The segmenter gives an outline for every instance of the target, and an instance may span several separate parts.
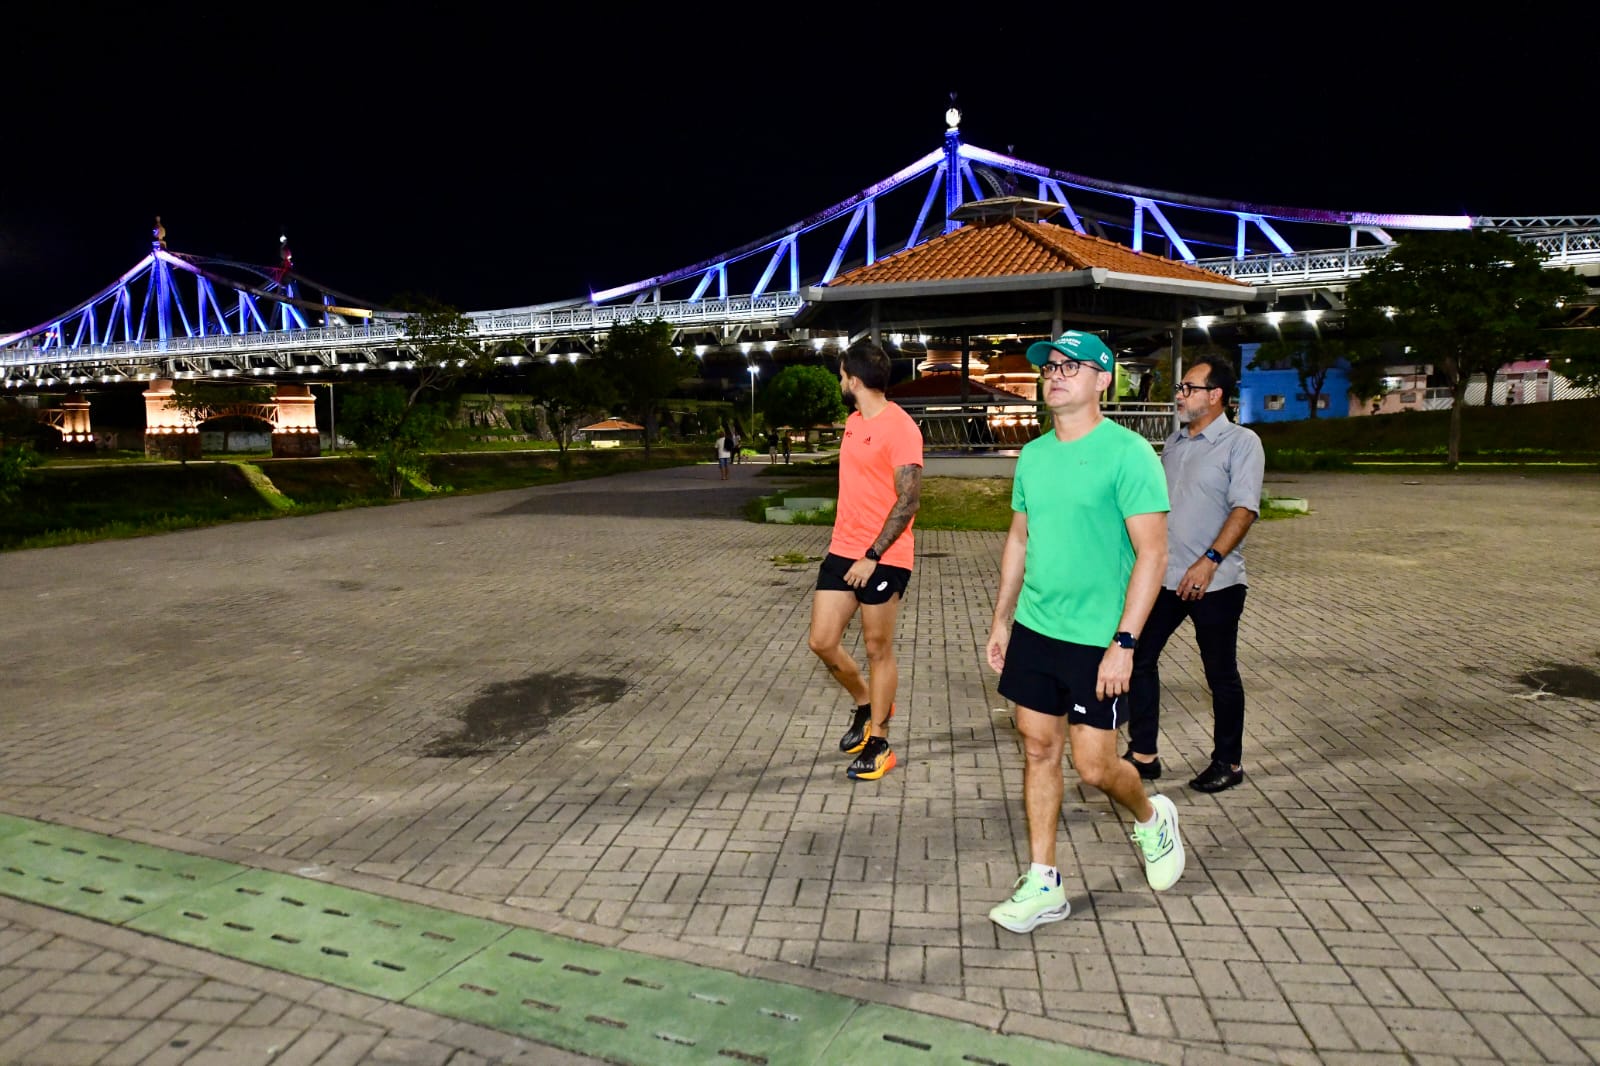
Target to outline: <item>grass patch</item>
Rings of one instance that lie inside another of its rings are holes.
[[[813,562],[820,562],[822,557],[818,556],[812,556],[799,552],[787,552],[771,557],[771,561],[774,565],[782,567],[789,566],[798,566]]]
[[[390,503],[389,491],[368,457],[343,452],[338,457],[244,461],[79,461],[32,471],[11,505],[0,509],[0,550],[45,547],[148,535],[244,520],[311,513]],[[702,448],[657,448],[647,463],[640,449],[585,450],[564,464],[553,451],[462,453],[429,457],[428,481],[407,487],[406,497],[492,491],[697,461]]]

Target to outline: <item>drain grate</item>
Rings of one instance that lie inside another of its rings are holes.
[[[503,935],[511,928],[494,922],[267,871],[245,870],[226,882],[202,888],[173,903],[129,921],[128,927],[248,961],[388,999],[402,999]]]
[[[568,941],[529,930],[517,929],[407,1001],[410,1005],[458,1017],[613,1061],[644,1064],[723,1063],[728,1066],[842,1061],[828,1054],[830,1042],[858,1004],[847,998],[678,962]]]
[[[829,1047],[826,1063],[870,1063],[874,1066],[1124,1066],[1130,1061],[1024,1037],[997,1033],[964,1023],[874,1004],[863,1004],[853,1014]]]
[[[119,925],[173,900],[186,898],[197,890],[239,874],[240,866],[176,853],[64,827],[0,816],[0,892],[27,901]]]

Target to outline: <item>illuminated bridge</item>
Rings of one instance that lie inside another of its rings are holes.
[[[1052,222],[1198,266],[1273,292],[1252,316],[1338,315],[1343,288],[1406,231],[1481,228],[1501,230],[1540,247],[1547,265],[1600,273],[1600,215],[1479,217],[1320,210],[1253,204],[1116,183],[1050,168],[964,143],[953,108],[941,146],[876,184],[767,236],[679,269],[570,300],[514,308],[467,312],[480,336],[505,362],[578,355],[600,343],[614,324],[662,317],[674,325],[678,344],[702,352],[712,347],[837,342],[792,327],[807,288],[956,228],[952,215],[967,202],[1003,196],[1026,196],[1060,206]],[[284,239],[277,265],[261,266],[168,251],[158,219],[150,254],[102,290],[40,326],[0,336],[0,381],[9,390],[161,379],[348,375],[375,368],[403,370],[412,358],[402,312],[324,286],[296,271]]]

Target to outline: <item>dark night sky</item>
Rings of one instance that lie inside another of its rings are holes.
[[[830,5],[671,8],[638,15],[612,5],[508,15],[463,2],[413,12],[395,4],[363,16],[307,6],[158,6],[113,15],[67,3],[37,3],[28,15],[8,14],[7,159],[0,166],[0,332],[31,326],[89,296],[145,254],[153,215],[162,215],[173,250],[271,263],[284,226],[303,274],[380,304],[402,291],[425,292],[467,310],[558,300],[674,269],[769,233],[856,192],[939,146],[948,92],[957,91],[968,142],[1083,175],[1195,194],[1295,206],[1387,212],[1523,214],[1600,212],[1600,190],[1585,160],[1594,94],[1578,88],[1589,68],[1528,4],[1491,26],[1411,27],[1351,8],[1316,7],[1317,31],[1291,28],[1285,8],[1217,8],[1214,22],[1166,20],[1123,4],[1112,14],[976,13],[943,30],[929,16],[851,18]]]

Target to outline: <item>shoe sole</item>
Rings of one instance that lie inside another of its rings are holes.
[[[1158,886],[1148,881],[1148,866],[1146,870],[1147,881],[1152,889],[1159,892],[1168,890],[1180,880],[1186,866],[1186,856],[1179,828],[1175,807],[1167,797],[1157,796],[1151,798],[1153,804],[1159,800],[1163,801],[1168,809],[1165,813],[1170,816],[1172,829],[1173,847],[1177,857],[1177,869],[1170,882],[1164,885]]]
[[[858,772],[852,769],[847,771],[847,775],[853,780],[878,780],[897,765],[897,759],[892,750],[884,754],[877,767],[870,771]]]
[[[853,747],[845,747],[841,744],[841,752],[847,754],[855,754],[860,752],[865,746],[868,736],[864,729],[861,740]],[[892,703],[889,715],[889,719],[893,719],[895,712],[895,705]]]
[[[1062,908],[1045,911],[1037,915],[1028,923],[1012,924],[990,913],[990,920],[1000,927],[1017,934],[1025,934],[1030,932],[1041,925],[1065,920],[1070,914],[1070,904],[1065,904]]]

